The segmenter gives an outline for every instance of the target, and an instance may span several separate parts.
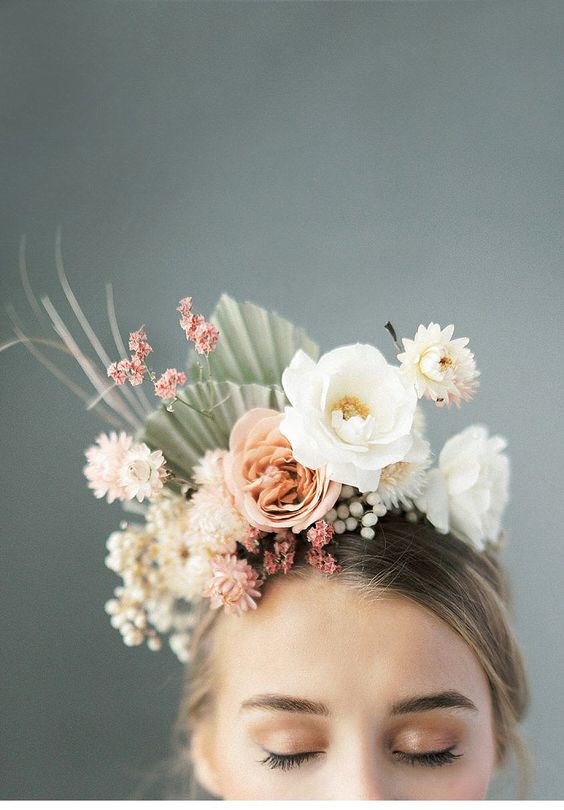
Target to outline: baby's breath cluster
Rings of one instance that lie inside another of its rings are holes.
[[[142,644],[146,640],[150,649],[157,650],[161,648],[161,642],[155,631],[149,624],[145,603],[152,592],[159,590],[159,572],[154,565],[156,550],[154,535],[141,526],[122,522],[120,531],[113,531],[107,541],[106,546],[109,552],[105,560],[106,566],[122,577],[124,583],[114,589],[114,598],[107,601],[104,609],[111,617],[111,625],[119,630],[126,645],[135,646]]]
[[[154,651],[161,649],[162,643],[158,633],[168,636],[170,646],[180,660],[185,661],[189,659],[190,635],[194,622],[192,606],[186,599],[178,597],[170,587],[169,569],[175,549],[178,553],[178,561],[182,560],[183,556],[179,547],[182,535],[182,497],[171,494],[158,497],[158,502],[149,509],[150,518],[145,525],[131,524],[123,521],[120,529],[109,536],[106,545],[109,552],[105,560],[107,567],[122,577],[123,583],[114,589],[114,597],[106,603],[105,610],[111,617],[111,625],[119,630],[126,645],[137,646],[146,641],[148,648]],[[203,577],[204,582],[210,572],[206,570]]]

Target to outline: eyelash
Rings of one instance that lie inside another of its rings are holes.
[[[395,751],[394,753],[400,761],[434,767],[451,763],[463,754],[453,754],[452,747],[439,751],[429,752],[421,754],[409,754],[399,751]],[[317,756],[320,752],[306,752],[290,755],[280,755],[272,752],[268,752],[268,756],[263,760],[259,760],[262,764],[266,764],[272,769],[279,768],[283,770],[288,770],[294,767],[298,767],[304,762]]]

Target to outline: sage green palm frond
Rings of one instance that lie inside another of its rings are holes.
[[[239,417],[252,408],[260,407],[283,411],[286,403],[285,394],[281,388],[250,383],[241,385],[228,381],[213,381],[196,382],[178,390],[178,395],[196,409],[205,410],[214,402],[222,402],[212,411],[213,419],[201,414],[179,401],[174,402],[172,413],[163,405],[149,416],[137,436],[137,441],[143,441],[153,449],[161,449],[170,467],[179,476],[190,479],[193,466],[207,449],[228,448],[231,429]]]
[[[235,383],[254,383],[281,386],[281,374],[290,363],[297,349],[301,349],[316,361],[319,356],[319,346],[304,331],[276,313],[265,309],[251,302],[239,303],[224,292],[209,319],[221,333],[215,350],[209,355],[212,376],[214,380],[221,381],[229,380]],[[188,365],[191,379],[199,379],[198,357],[202,363],[203,359],[192,348]]]

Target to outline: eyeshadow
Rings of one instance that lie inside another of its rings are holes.
[[[407,750],[413,753],[440,750],[457,744],[468,735],[468,726],[459,718],[445,717],[435,718],[428,716],[415,719],[411,718],[393,724],[388,730],[386,737],[388,745],[401,750]]]

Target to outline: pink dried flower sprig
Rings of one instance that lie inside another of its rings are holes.
[[[277,573],[280,569],[285,575],[289,571],[293,564],[296,550],[296,535],[290,531],[276,533],[274,544],[274,551],[265,550],[264,555],[264,565],[266,573],[270,575]]]
[[[123,359],[110,365],[106,372],[119,386],[128,381],[133,385],[140,385],[148,374],[153,383],[155,395],[161,398],[176,398],[176,386],[185,384],[187,379],[186,374],[170,367],[157,379],[156,375],[144,361],[153,350],[148,342],[144,324],[139,330],[129,333],[129,348],[132,354],[130,359]]]
[[[339,573],[343,567],[339,565],[333,555],[324,550],[324,546],[328,544],[332,539],[334,534],[334,526],[323,520],[318,520],[307,532],[307,538],[312,547],[307,551],[306,558],[308,563],[317,568],[324,573]]]
[[[219,332],[215,326],[206,320],[204,316],[200,314],[196,314],[192,312],[192,297],[187,297],[180,300],[177,310],[181,313],[181,318],[179,322],[185,332],[187,340],[191,341],[195,343],[195,349],[198,353],[207,355],[211,352],[215,350],[219,336]]]
[[[125,358],[111,364],[107,369],[107,375],[118,385],[123,385],[128,381],[134,386],[141,384],[147,375],[152,382],[154,393],[159,398],[172,400],[166,408],[171,411],[173,402],[178,400],[199,413],[213,419],[212,410],[222,402],[214,402],[209,408],[202,411],[189,403],[177,394],[177,387],[186,384],[187,378],[185,373],[174,368],[169,368],[158,377],[145,361],[148,356],[153,350],[147,339],[144,324],[138,330],[129,334],[129,348],[132,353],[130,358]],[[187,339],[193,341],[197,352],[206,356],[209,380],[211,380],[211,372],[208,355],[216,348],[219,335],[217,328],[206,320],[203,315],[192,313],[192,296],[180,300],[177,309],[181,314],[180,324],[185,331]],[[200,381],[202,377],[202,369],[200,365]]]
[[[177,397],[176,391],[177,385],[184,385],[187,380],[186,374],[184,372],[180,372],[173,368],[168,368],[154,384],[154,391],[157,396],[164,399]]]
[[[129,338],[129,349],[139,361],[143,360],[152,352],[152,348],[148,343],[144,324],[138,331],[130,333]]]
[[[262,559],[252,565],[246,557],[239,557],[235,554],[216,554],[211,560],[211,573],[204,585],[201,596],[211,598],[210,606],[213,610],[224,606],[226,613],[242,613],[257,606],[255,600],[262,595],[259,587],[264,584],[266,578],[279,572],[289,573],[294,563],[297,546],[302,533],[297,534],[287,529],[274,533],[265,532],[249,526],[248,533],[241,543],[248,552],[258,555],[262,553]],[[307,562],[325,574],[332,574],[343,570],[332,555],[323,548],[333,539],[334,527],[323,520],[318,520],[307,532],[307,539],[311,545],[306,554]],[[272,551],[261,546],[261,540],[274,534]]]

